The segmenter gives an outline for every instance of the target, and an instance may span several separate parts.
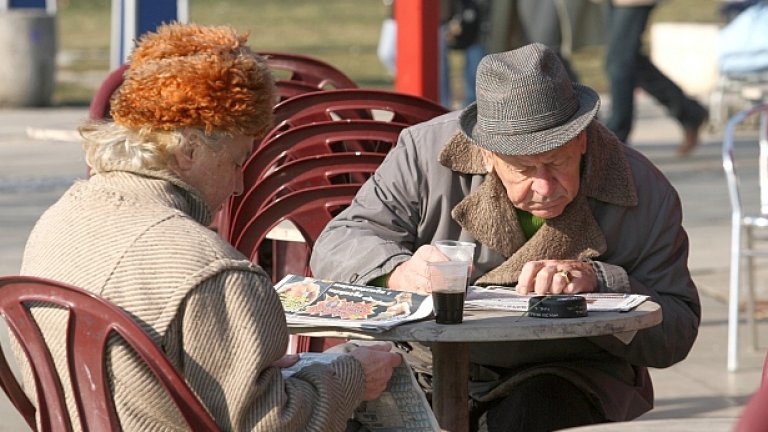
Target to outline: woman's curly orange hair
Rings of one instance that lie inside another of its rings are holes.
[[[131,56],[129,67],[111,105],[111,114],[116,123],[135,129],[147,127],[164,130],[173,130],[185,127],[202,128],[208,135],[215,130],[226,133],[262,136],[272,124],[272,110],[275,100],[274,80],[265,60],[246,46],[247,34],[240,35],[230,26],[205,26],[194,24],[171,23],[160,26],[157,31],[143,36]]]

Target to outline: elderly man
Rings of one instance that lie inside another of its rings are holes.
[[[589,423],[629,420],[653,408],[653,390],[646,367],[667,367],[684,359],[695,340],[700,319],[700,302],[687,267],[688,239],[681,225],[681,206],[678,195],[660,171],[641,154],[617,140],[613,134],[595,120],[600,98],[591,88],[571,83],[557,55],[540,43],[485,57],[478,68],[477,104],[404,130],[398,143],[372,179],[362,187],[354,203],[329,224],[315,245],[311,263],[315,276],[416,291],[428,291],[425,262],[440,256],[430,244],[437,239],[459,239],[477,243],[472,284],[516,286],[519,293],[629,292],[648,295],[663,307],[663,324],[637,333],[629,345],[611,337],[471,345],[473,404],[489,430],[550,430]]]

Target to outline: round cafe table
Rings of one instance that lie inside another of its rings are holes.
[[[630,312],[590,312],[587,317],[562,319],[524,317],[522,312],[465,310],[463,323],[450,325],[437,324],[432,320],[412,322],[400,325],[386,332],[376,332],[334,327],[289,327],[292,333],[313,336],[344,337],[354,339],[427,342],[431,344],[433,359],[433,387],[432,408],[442,429],[457,432],[468,431],[469,342],[480,342],[541,340],[613,335],[628,344],[637,331],[660,324],[662,317],[661,308],[656,302],[646,301]]]

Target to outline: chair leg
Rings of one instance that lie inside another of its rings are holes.
[[[299,335],[290,335],[288,348],[286,354],[294,354],[306,352],[310,352],[310,346],[311,338],[307,336]]]
[[[281,241],[273,240],[273,282],[276,283],[288,274],[302,275],[306,275],[310,254],[310,250],[305,243],[290,241]]]
[[[756,300],[754,281],[755,281],[754,266],[754,262],[755,258],[753,254],[753,236],[754,234],[752,226],[746,228],[745,250],[747,250],[745,276],[745,285],[747,289],[747,293],[745,313],[747,314],[748,334],[749,345],[752,352],[757,352],[757,337],[755,317],[755,304]]]
[[[709,108],[709,120],[712,130],[721,128],[723,124],[723,106],[725,87],[724,78],[720,76],[710,95]]]
[[[740,218],[735,217],[732,222],[731,243],[731,253],[729,289],[728,318],[728,336],[727,359],[727,370],[731,372],[737,371],[739,367],[738,354],[739,322],[739,289],[740,275],[741,253],[741,223]]]

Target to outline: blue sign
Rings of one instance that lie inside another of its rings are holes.
[[[137,0],[137,34],[140,35],[148,31],[154,31],[160,25],[168,22],[178,20],[177,7],[177,0]]]
[[[46,8],[46,0],[9,0],[8,7],[11,8]]]
[[[188,22],[188,0],[112,0],[113,9],[111,63],[113,69],[126,62],[134,46],[135,41],[139,39],[146,32],[156,30],[159,25],[173,21]]]
[[[0,11],[6,11],[12,9],[44,9],[49,15],[55,15],[57,11],[57,0],[0,0]]]

